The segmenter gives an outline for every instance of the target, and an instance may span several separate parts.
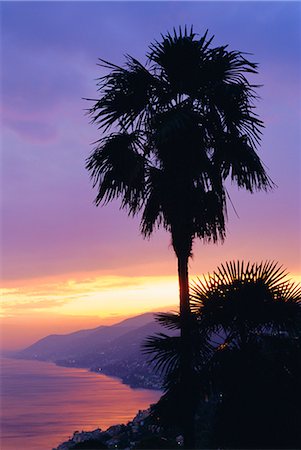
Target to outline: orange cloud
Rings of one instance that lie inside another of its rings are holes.
[[[35,312],[48,310],[49,312],[71,315],[94,314],[106,317],[112,314],[136,314],[156,307],[160,309],[160,305],[173,304],[177,303],[178,286],[176,277],[137,277],[115,276],[81,277],[77,275],[59,281],[54,279],[42,280],[37,280],[33,283],[28,282],[22,283],[16,288],[5,288],[2,292],[3,298],[1,312],[2,316],[23,314],[29,311]]]

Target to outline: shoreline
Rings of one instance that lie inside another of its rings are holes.
[[[85,370],[88,372],[94,373],[98,375],[104,375],[117,380],[126,386],[130,387],[131,389],[138,390],[144,390],[157,391],[163,394],[163,389],[155,385],[135,384],[127,381],[124,377],[113,374],[103,368],[101,371],[91,368],[82,366],[67,364],[60,363],[59,361],[48,360],[35,358],[26,358],[17,356],[17,354],[13,354],[13,352],[6,352],[1,354],[0,353],[0,357],[9,359],[29,361],[36,361],[40,362],[51,363],[59,367],[79,369]]]

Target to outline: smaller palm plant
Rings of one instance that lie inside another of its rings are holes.
[[[275,262],[247,263],[237,261],[223,264],[212,273],[198,280],[191,285],[191,301],[192,315],[190,319],[191,337],[191,346],[193,350],[193,368],[191,381],[195,392],[195,412],[203,399],[219,399],[219,415],[223,418],[221,423],[226,423],[225,414],[231,414],[233,408],[242,417],[241,405],[236,398],[243,398],[249,411],[260,405],[259,392],[267,392],[266,385],[273,391],[276,385],[270,379],[272,375],[284,383],[282,387],[283,392],[293,392],[286,387],[295,385],[295,390],[301,394],[300,383],[295,383],[297,371],[301,376],[300,324],[301,324],[301,286],[290,281],[285,270]],[[164,394],[154,409],[155,414],[171,421],[181,423],[181,411],[175,406],[181,402],[181,346],[178,336],[169,336],[163,333],[149,338],[144,345],[144,351],[149,354],[154,365],[164,376]],[[168,329],[176,330],[180,328],[179,314],[159,314],[156,319]],[[221,440],[215,445],[235,444],[223,440],[223,435],[232,427],[228,426],[227,430],[220,428],[216,434]],[[268,400],[262,409],[269,413],[272,401]],[[246,394],[245,383],[248,378],[248,392],[252,392],[252,396]],[[249,445],[243,439],[238,445]],[[279,396],[281,397],[281,386],[277,386]],[[269,440],[271,436],[267,434],[265,439]],[[300,362],[296,365],[296,355]],[[243,389],[238,389],[241,382]],[[222,408],[226,409],[222,415]],[[249,386],[253,384],[254,390]],[[258,442],[264,445],[263,441]]]
[[[259,334],[273,334],[287,332],[291,334],[296,332],[299,324],[301,292],[300,286],[290,282],[284,269],[275,262],[247,263],[237,261],[224,264],[211,274],[193,283],[191,290],[192,311],[197,315],[200,327],[212,333],[223,333],[225,337],[224,344],[234,339],[241,344]]]

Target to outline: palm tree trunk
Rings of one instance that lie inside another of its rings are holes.
[[[182,410],[182,420],[184,443],[184,447],[187,449],[191,449],[195,447],[195,430],[194,421],[195,417],[194,404],[193,380],[192,359],[191,333],[190,326],[190,313],[189,290],[188,265],[188,255],[178,255],[178,270],[180,297],[180,315],[181,337],[181,354],[180,358],[182,387],[181,388],[182,394],[181,398],[182,400],[179,406]]]

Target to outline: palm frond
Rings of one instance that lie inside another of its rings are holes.
[[[156,370],[166,375],[180,367],[179,364],[185,350],[181,336],[170,336],[163,333],[159,333],[155,335],[148,337],[143,344],[143,352],[150,356],[150,362],[154,365]],[[197,315],[192,314],[186,319],[190,332],[190,344],[192,352],[192,361],[193,371],[200,372],[211,357],[217,344],[212,342],[212,337],[208,330],[201,326],[201,322],[198,321]],[[156,320],[161,324],[170,330],[180,330],[182,317],[178,314],[168,314],[162,313],[156,316]]]
[[[211,190],[207,192],[203,191],[200,186],[197,186],[193,194],[192,201],[192,205],[194,225],[194,234],[205,241],[211,241],[215,242],[220,241],[224,241],[225,235],[225,228],[226,206],[224,191],[219,191]]]
[[[246,135],[239,137],[234,137],[229,133],[224,135],[216,149],[214,156],[214,162],[220,166],[223,179],[226,179],[230,173],[232,181],[236,183],[239,188],[244,188],[252,193],[256,190],[269,190],[273,188],[274,184],[268,176],[259,157],[252,146],[248,144]]]
[[[155,315],[155,320],[166,328],[172,330],[179,330],[180,328],[180,317],[178,313],[160,313]]]
[[[231,332],[238,335],[243,329],[253,333],[258,331],[275,332],[290,330],[297,326],[301,310],[301,287],[289,282],[286,271],[276,263],[268,261],[257,264],[231,261],[221,265],[213,274],[206,276],[203,280],[199,279],[191,285],[191,295],[192,311],[200,316],[201,325],[212,330],[223,329],[225,333]]]
[[[212,65],[212,69],[214,69],[213,80],[219,82],[225,82],[231,84],[244,84],[250,87],[250,85],[245,75],[247,73],[257,74],[257,70],[258,64],[250,61],[245,58],[243,53],[235,50],[233,51],[229,51],[226,45],[209,49],[207,61]]]
[[[121,197],[122,201],[122,207],[127,207],[130,213],[135,214],[141,207],[144,196],[145,170],[146,162],[144,157],[140,155],[137,149],[137,145],[139,145],[139,136],[135,133],[114,133],[100,140],[96,148],[87,160],[86,167],[90,172],[91,179],[93,180],[93,185],[97,190],[97,195],[95,201],[98,206],[101,202],[107,203],[116,198]]]
[[[223,131],[227,133],[233,132],[235,136],[238,130],[241,136],[245,135],[250,143],[255,145],[260,143],[262,133],[263,123],[254,112],[255,106],[255,102],[258,98],[253,87],[249,85],[245,79],[241,81],[237,82],[228,82],[224,80],[219,83],[214,90],[210,99],[211,101],[209,104],[207,114],[212,114],[212,109],[215,108],[219,115]]]
[[[127,62],[125,68],[117,66],[102,60],[104,67],[111,69],[110,73],[100,78],[98,82],[98,89],[101,94],[101,99],[97,101],[89,111],[92,120],[102,128],[107,129],[116,123],[124,129],[134,125],[135,121],[143,112],[148,106],[154,79],[152,74],[138,61],[130,56],[127,56]]]
[[[162,41],[156,41],[150,45],[150,50],[147,55],[151,63],[154,63],[154,69],[161,79],[168,83],[173,93],[186,94],[190,94],[194,92],[199,81],[200,73],[200,63],[203,56],[206,52],[208,46],[211,41],[206,42],[207,33],[200,39],[195,39],[196,35],[191,27],[189,32],[185,26],[184,32],[180,27],[178,32],[174,29],[173,35],[169,33],[162,35]]]
[[[143,353],[150,356],[150,362],[154,365],[154,369],[165,375],[169,373],[175,369],[179,364],[181,345],[181,341],[180,337],[170,336],[163,333],[159,333],[153,336],[148,337],[142,345]]]
[[[164,188],[164,177],[162,171],[158,168],[149,166],[146,172],[145,195],[146,200],[141,220],[140,226],[141,232],[144,236],[149,237],[152,233],[155,227],[158,226],[163,225],[166,230],[168,227],[167,223],[164,220],[164,216],[162,200],[162,196],[166,191]]]

